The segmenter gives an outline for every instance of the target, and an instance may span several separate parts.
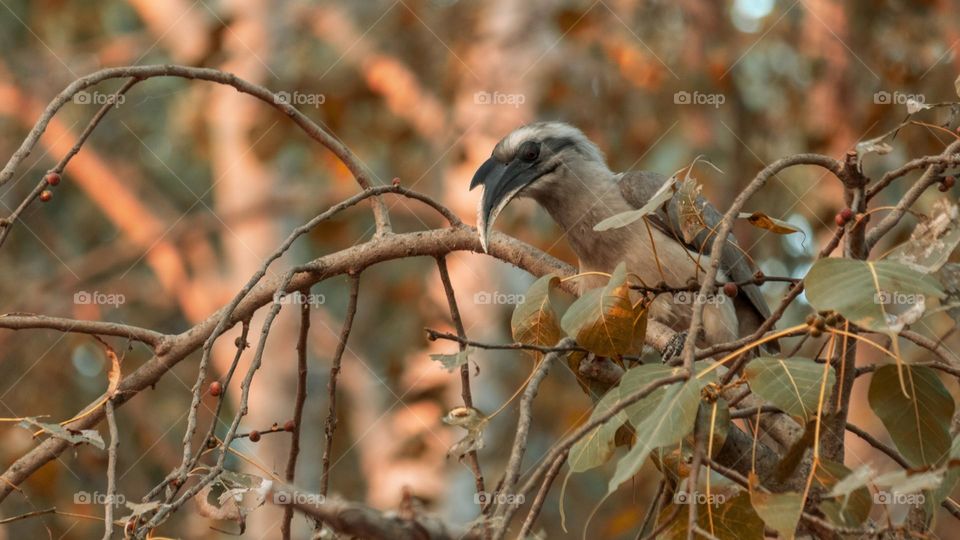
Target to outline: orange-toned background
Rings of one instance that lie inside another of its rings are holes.
[[[466,191],[470,177],[497,139],[516,126],[539,119],[562,119],[580,127],[604,149],[614,170],[641,167],[672,173],[701,153],[724,172],[697,168],[706,195],[721,207],[765,164],[783,155],[811,151],[840,156],[858,141],[882,134],[903,119],[905,96],[920,95],[927,103],[956,99],[953,82],[960,70],[956,1],[831,0],[704,2],[472,0],[381,0],[360,2],[139,0],[90,2],[6,0],[0,7],[0,159],[8,159],[48,100],[74,79],[104,66],[176,62],[221,68],[268,87],[307,97],[300,108],[352,148],[379,183],[400,181],[439,199],[471,223],[478,193]],[[198,82],[156,79],[136,85],[68,167],[51,203],[31,205],[0,253],[0,310],[110,320],[178,333],[225,303],[290,229],[358,189],[345,168],[280,114],[231,89]],[[464,523],[477,515],[467,468],[444,458],[445,450],[462,434],[438,421],[459,400],[458,377],[443,372],[427,355],[455,347],[425,342],[422,327],[451,328],[434,262],[413,260],[375,267],[364,274],[359,311],[341,377],[342,413],[332,472],[332,491],[383,508],[394,508],[405,486],[446,519]],[[0,332],[0,417],[43,415],[64,420],[100,394],[105,386],[102,352],[89,338],[44,331]],[[118,474],[121,493],[136,501],[177,462],[197,359],[193,357],[117,412],[123,437]],[[803,244],[742,228],[741,241],[769,273],[801,275],[843,203],[839,186],[814,171],[785,172],[749,205],[807,230]],[[326,300],[315,312],[310,341],[310,390],[298,482],[308,490],[317,486],[328,369],[346,302],[346,281],[332,280],[313,289]],[[106,453],[83,447],[45,467],[0,507],[3,518],[41,507],[101,516],[101,507],[73,503],[76,491],[105,491]],[[476,293],[522,293],[531,279],[523,273],[477,255],[452,256],[451,272],[471,338],[508,341],[510,306],[479,303]],[[289,419],[295,385],[295,315],[285,313],[271,338],[265,367],[255,383],[247,430]],[[0,214],[8,214],[75,140],[96,106],[71,103],[57,116],[37,150],[0,191]],[[533,462],[565,431],[582,420],[590,405],[568,372],[557,370],[540,390],[528,458]],[[524,379],[530,361],[518,353],[480,352],[474,393],[480,410],[494,411]],[[603,504],[589,526],[591,537],[632,538],[655,483],[642,478]],[[291,251],[279,268],[368,239],[373,219],[359,208],[320,228]],[[497,227],[572,263],[576,260],[548,217],[530,203],[514,204]],[[606,487],[609,469],[572,477],[564,500],[570,534],[579,534]],[[866,162],[867,174],[942,148],[950,135],[915,126],[901,133],[893,153]],[[0,537],[99,535],[99,522],[47,515],[0,530]],[[509,409],[492,424],[480,455],[489,484],[500,475],[512,435],[516,409]],[[160,529],[166,536],[220,537],[190,506]],[[287,438],[274,436],[240,447],[270,469],[283,468]],[[5,425],[0,430],[0,464],[6,466],[31,446],[30,431]],[[397,200],[391,211],[398,231],[442,224],[420,207]],[[853,421],[886,438],[867,406],[862,381],[854,391]],[[848,465],[893,466],[856,439],[849,439]],[[74,304],[79,290],[125,295],[120,307]],[[279,514],[266,508],[251,516],[250,537],[271,536]],[[557,488],[548,499],[541,522],[550,537],[560,536]],[[125,357],[125,372],[146,359],[136,346]],[[220,370],[230,361],[232,333],[215,361]],[[886,194],[887,205],[907,186],[903,180]],[[682,104],[683,93],[711,103]],[[117,82],[96,89],[106,96]],[[803,317],[802,304],[789,317]]]

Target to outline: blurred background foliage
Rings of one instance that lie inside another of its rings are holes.
[[[788,154],[819,151],[839,158],[859,141],[882,135],[902,121],[908,96],[931,103],[956,99],[960,38],[955,0],[737,0],[730,2],[607,0],[375,0],[356,2],[167,0],[4,0],[0,9],[0,156],[11,156],[47,102],[72,80],[106,66],[171,63],[216,67],[304,100],[298,107],[353,149],[379,184],[393,179],[440,199],[471,224],[478,192],[467,192],[470,177],[500,137],[519,125],[544,118],[567,121],[583,129],[606,153],[613,169],[647,168],[670,174],[702,154],[723,172],[697,167],[705,194],[722,209],[763,165]],[[225,303],[290,229],[358,190],[345,168],[278,112],[232,90],[179,79],[153,79],[135,86],[68,167],[52,201],[30,206],[0,256],[2,310],[125,322],[170,333],[183,331]],[[364,273],[359,310],[342,377],[341,429],[333,451],[332,492],[394,509],[405,486],[431,510],[460,523],[476,517],[471,476],[464,466],[444,459],[444,452],[462,434],[438,422],[445,411],[459,403],[459,382],[426,356],[455,347],[425,342],[422,327],[451,329],[434,262],[406,260],[378,266]],[[0,417],[43,415],[64,420],[99,396],[105,385],[103,349],[83,336],[34,331],[0,333]],[[811,169],[780,174],[749,206],[803,228],[806,238],[776,237],[748,227],[737,229],[741,242],[769,274],[802,275],[833,226],[833,215],[843,207],[841,186]],[[117,413],[122,430],[120,490],[135,501],[177,464],[196,355]],[[347,301],[346,280],[333,279],[314,288],[326,300],[313,316],[309,399],[298,484],[316,489],[329,364]],[[485,304],[482,293],[522,293],[533,278],[477,254],[451,256],[451,270],[471,338],[509,342],[510,305]],[[102,508],[75,503],[74,493],[105,491],[106,453],[81,447],[41,470],[4,503],[3,517],[53,505],[64,511],[102,516]],[[246,430],[289,419],[295,384],[294,315],[287,314],[254,392]],[[0,193],[1,213],[9,214],[73,142],[97,107],[74,102],[63,108],[42,144]],[[532,463],[563,433],[583,420],[591,407],[568,372],[555,371],[540,392],[528,456]],[[479,352],[475,392],[478,408],[489,413],[509,397],[527,375],[531,360],[514,352]],[[599,508],[587,533],[605,538],[633,538],[655,485],[642,476]],[[952,122],[948,111],[928,112],[923,125],[902,130],[890,155],[867,157],[864,171],[873,176],[912,157],[939,152],[955,136],[935,126]],[[371,236],[373,220],[364,206],[318,228],[285,258],[287,266],[347,247]],[[573,264],[576,260],[545,213],[526,202],[510,206],[497,227]],[[609,469],[572,477],[564,500],[570,534],[579,534],[605,490]],[[0,537],[96,536],[100,523],[70,517],[43,516],[0,529]],[[490,485],[500,475],[514,430],[515,407],[493,422],[480,455]],[[443,225],[437,217],[410,202],[393,201],[392,213],[399,232]],[[287,438],[273,435],[258,444],[238,443],[240,449],[274,471],[282,468]],[[189,507],[159,531],[167,536],[220,537]],[[0,455],[5,467],[33,445],[29,430],[4,425]],[[555,488],[540,520],[549,537],[562,536]],[[124,295],[120,306],[77,304],[73,295],[82,291]],[[858,440],[849,440],[849,467],[882,459]],[[254,514],[251,536],[277,527],[276,514],[266,508]],[[133,346],[124,357],[125,374],[149,357],[146,349]],[[862,425],[882,434],[879,422],[858,404]],[[90,90],[91,102],[119,87],[115,81]],[[219,353],[218,368],[228,363],[235,329]],[[902,181],[882,195],[890,205],[908,184]]]

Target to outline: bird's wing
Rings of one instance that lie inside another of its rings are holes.
[[[698,195],[696,199],[696,206],[703,221],[703,227],[689,242],[685,241],[681,226],[680,211],[680,197],[678,193],[648,217],[650,223],[694,252],[710,256],[713,242],[715,237],[713,233],[719,226],[723,217],[721,213],[703,197]],[[625,200],[632,206],[639,209],[645,205],[658,191],[668,179],[666,176],[650,171],[635,171],[623,174],[619,180],[621,193]],[[720,267],[731,280],[741,283],[754,277],[756,269],[751,261],[738,246],[735,238],[731,235],[725,244],[720,257]],[[746,298],[754,316],[748,325],[755,328],[770,315],[770,310],[758,286],[752,282],[740,286],[740,290]],[[736,309],[742,323],[747,322],[741,315],[741,309]],[[735,300],[736,304],[741,304],[739,294]]]

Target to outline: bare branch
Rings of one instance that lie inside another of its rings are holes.
[[[297,345],[297,385],[291,434],[291,443],[285,471],[285,480],[289,483],[294,483],[297,463],[300,449],[300,437],[303,415],[303,410],[307,395],[307,379],[308,373],[307,350],[307,342],[310,325],[310,314],[311,304],[303,301],[300,305],[300,322]],[[294,510],[290,507],[285,507],[281,530],[282,537],[287,540],[291,537],[291,524]],[[303,289],[299,292],[303,295],[309,294],[309,289]]]
[[[202,80],[231,86],[241,92],[257,98],[288,116],[310,137],[329,149],[350,171],[362,189],[369,189],[372,185],[360,162],[347,146],[308,117],[266,88],[239,78],[233,74],[214,69],[174,65],[145,65],[107,68],[73,81],[50,102],[23,142],[0,172],[0,186],[11,180],[18,165],[29,155],[55,114],[79,92],[106,80],[117,78],[131,78],[142,80],[157,77],[175,77]],[[385,204],[379,198],[373,206],[378,231],[385,233],[391,232]]]
[[[515,437],[499,494],[504,494],[508,496],[503,503],[498,503],[492,518],[495,523],[496,528],[493,533],[493,540],[499,540],[504,536],[517,506],[509,496],[514,494],[513,492],[519,473],[526,447],[527,439],[532,419],[532,405],[541,384],[545,378],[553,362],[559,358],[562,353],[553,352],[546,355],[536,368],[528,383],[521,399],[519,418],[517,424],[517,433]],[[575,341],[569,337],[559,341],[558,346],[563,347],[572,345]],[[556,461],[556,456],[550,462]],[[514,500],[523,500],[518,497]]]
[[[103,537],[104,540],[109,540],[112,536],[114,524],[113,520],[117,486],[116,477],[117,450],[119,446],[119,435],[117,427],[112,399],[108,399],[105,403],[105,415],[108,423],[110,435],[110,444],[108,448],[107,485],[107,490],[105,504],[105,514],[104,523],[105,529]]]
[[[900,199],[893,210],[889,213],[869,231],[866,234],[866,244],[868,248],[873,248],[884,235],[900,222],[909,209],[930,186],[940,181],[940,175],[943,170],[943,165],[937,164],[931,164],[927,169],[915,182]],[[960,160],[960,155],[956,155],[960,148],[960,139],[950,144],[940,156],[944,157],[953,155],[955,159]]]
[[[325,440],[322,458],[322,465],[320,481],[320,494],[326,496],[328,492],[330,459],[331,455],[334,435],[337,424],[337,383],[341,367],[341,362],[352,327],[357,308],[360,278],[358,274],[350,275],[350,293],[347,311],[339,338],[337,348],[332,359],[328,384],[328,403],[329,410],[325,425]]]
[[[438,270],[447,300],[451,318],[457,331],[458,337],[465,341],[466,334],[457,303],[454,289],[450,279],[445,257],[437,257]],[[472,449],[467,454],[467,462],[474,476],[476,493],[480,494],[485,491],[484,479],[477,455],[476,449]],[[472,408],[473,404],[470,382],[470,368],[469,363],[465,363],[460,368],[462,398],[465,407]],[[466,344],[460,340],[459,350],[463,352],[466,348]]]
[[[160,354],[170,346],[169,340],[173,337],[151,330],[118,323],[79,320],[30,314],[13,313],[0,316],[0,329],[24,330],[29,329],[50,329],[68,333],[121,337],[146,344]]]

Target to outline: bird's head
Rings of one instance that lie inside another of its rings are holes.
[[[578,129],[563,122],[544,122],[523,126],[513,131],[497,143],[490,157],[477,170],[470,184],[470,190],[481,184],[485,187],[478,208],[478,227],[480,242],[485,252],[488,248],[488,238],[494,222],[501,211],[517,196],[534,196],[562,189],[565,182],[578,180],[567,173],[569,168],[588,163],[606,168],[603,153]]]

